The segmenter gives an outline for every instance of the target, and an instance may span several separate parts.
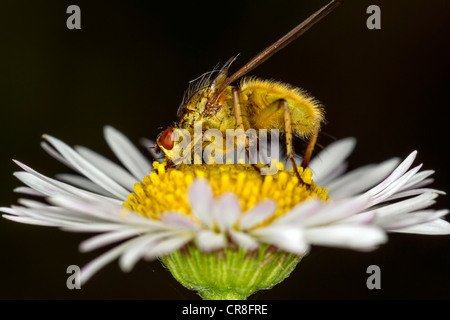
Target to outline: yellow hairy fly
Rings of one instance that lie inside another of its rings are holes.
[[[202,76],[193,87],[188,90],[178,112],[178,121],[173,127],[169,127],[158,136],[155,152],[164,152],[168,166],[173,166],[174,130],[178,128],[188,130],[192,136],[194,132],[194,122],[201,121],[203,130],[212,129],[217,129],[224,133],[229,129],[241,129],[245,131],[249,129],[277,129],[286,136],[286,152],[300,181],[301,181],[294,158],[294,152],[292,142],[293,134],[301,138],[309,141],[303,160],[302,167],[307,167],[322,123],[324,119],[322,107],[315,99],[307,94],[301,89],[284,83],[253,78],[244,78],[235,86],[230,85],[258,66],[298,37],[342,3],[341,1],[331,1],[281,38],[261,52],[231,76],[227,76],[229,67],[235,58],[226,63],[220,70],[214,70]],[[246,148],[248,154],[248,144]]]

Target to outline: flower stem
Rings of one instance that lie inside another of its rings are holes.
[[[229,291],[225,291],[210,289],[211,290],[207,290],[199,291],[199,295],[201,296],[203,300],[246,300],[247,296],[230,290]]]

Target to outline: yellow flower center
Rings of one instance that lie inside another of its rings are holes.
[[[277,174],[263,176],[250,165],[241,164],[217,165],[206,164],[194,165],[187,165],[183,164],[176,168],[165,169],[166,163],[153,162],[154,170],[150,175],[143,178],[143,182],[135,183],[134,192],[130,194],[123,205],[128,209],[137,212],[146,217],[158,220],[161,214],[168,211],[176,211],[188,215],[192,214],[187,195],[188,188],[196,177],[202,177],[208,180],[216,197],[226,192],[232,192],[239,198],[243,213],[261,201],[267,199],[274,200],[277,204],[277,210],[273,218],[279,217],[301,202],[311,198],[318,198],[324,201],[330,200],[327,195],[328,190],[315,185],[312,179],[312,172],[308,169],[298,168],[303,182],[301,184],[293,170],[285,170],[281,162]]]

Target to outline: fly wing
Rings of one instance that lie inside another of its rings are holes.
[[[186,106],[193,96],[201,90],[208,88],[210,93],[213,94],[218,90],[221,90],[223,82],[227,79],[228,70],[231,64],[236,60],[239,55],[236,55],[229,59],[219,70],[218,65],[211,71],[205,73],[195,79],[191,80],[187,89],[184,94],[183,99],[178,109],[177,114],[179,118],[183,115]]]

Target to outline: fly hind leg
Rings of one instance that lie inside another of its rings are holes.
[[[294,152],[292,138],[292,129],[290,113],[289,111],[287,102],[283,99],[279,99],[279,107],[283,108],[285,125],[286,143],[287,155],[292,163],[295,172],[300,181],[302,181],[299,174],[294,156]],[[308,165],[318,137],[319,129],[315,129],[309,140],[307,148],[304,155],[302,163],[302,167],[305,169]]]
[[[284,99],[279,99],[278,102],[278,107],[283,110],[284,118],[285,129],[286,145],[286,152],[287,156],[291,162],[295,173],[300,182],[302,182],[303,181],[298,171],[298,168],[294,157],[293,138],[291,119],[291,116],[289,110],[287,101]]]
[[[311,136],[306,150],[304,156],[302,164],[302,167],[305,168],[308,166],[314,147],[316,143],[319,131],[320,130],[316,129]]]

